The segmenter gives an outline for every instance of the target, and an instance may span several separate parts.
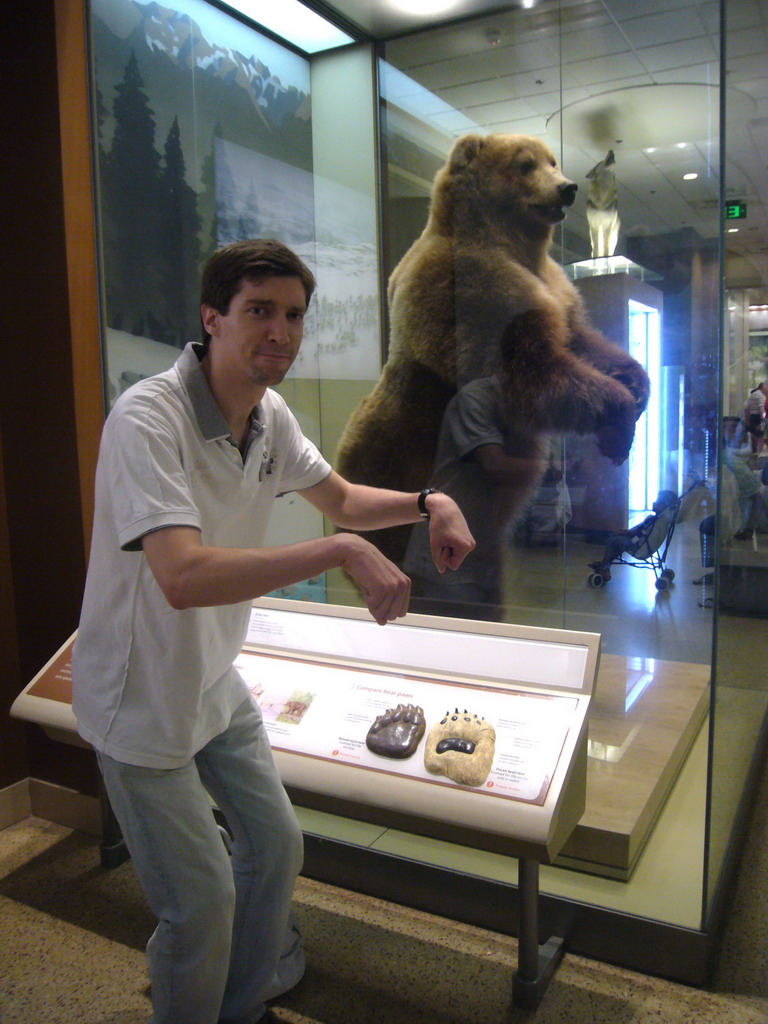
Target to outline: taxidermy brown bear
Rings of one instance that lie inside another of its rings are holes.
[[[458,139],[434,181],[428,224],[390,276],[389,286],[390,352],[375,390],[359,404],[347,423],[336,454],[336,469],[350,481],[409,491],[420,491],[430,480],[443,411],[456,390],[476,378],[499,375],[506,416],[513,422],[518,453],[531,457],[532,472],[526,474],[509,512],[511,518],[525,510],[545,469],[549,435],[571,432],[594,435],[600,452],[615,464],[625,460],[632,444],[636,420],[647,404],[650,383],[641,365],[591,327],[577,291],[548,253],[554,228],[574,201],[577,185],[564,178],[549,147],[533,137],[506,134],[470,135]],[[400,562],[408,532],[401,530],[367,534],[389,557]]]

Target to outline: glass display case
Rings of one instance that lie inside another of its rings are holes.
[[[543,425],[529,443],[491,438],[528,481],[528,491],[496,505],[478,452],[490,435],[458,456],[492,525],[494,587],[442,594],[435,609],[451,616],[601,634],[602,655],[589,726],[586,812],[556,862],[541,871],[544,914],[576,950],[693,982],[703,979],[737,829],[764,734],[768,534],[767,449],[743,433],[745,395],[767,375],[765,221],[756,191],[762,170],[749,126],[766,100],[759,39],[766,15],[757,1],[687,4],[687,15],[653,0],[491,5],[487,12],[380,39],[361,27],[352,43],[310,55],[293,43],[202,0],[92,0],[89,15],[101,271],[106,406],[133,382],[170,365],[186,342],[198,338],[197,285],[201,263],[217,246],[246,236],[275,236],[297,249],[319,281],[300,356],[281,389],[305,431],[332,460],[361,401],[377,386],[399,323],[387,305],[387,281],[429,223],[433,186],[458,139],[502,134],[530,137],[551,152],[570,188],[569,200],[546,227],[549,251],[591,323],[623,353],[621,367],[600,364],[600,372],[626,385],[626,366],[640,364],[650,381],[650,398],[640,401],[631,451],[607,453],[601,418],[575,409],[567,426],[549,407],[573,398],[542,383],[531,402]],[[308,842],[309,869],[331,880],[445,913],[445,891],[455,887],[450,912],[493,928],[501,924],[494,907],[516,884],[516,863],[498,854],[349,820],[342,813],[299,807]],[[468,281],[468,264],[455,260],[455,305],[432,312],[454,340],[416,397],[440,395],[440,413],[465,387],[503,375],[502,420],[528,367],[510,358],[508,324],[488,335],[485,318],[495,285]],[[332,528],[298,495],[284,495],[272,519],[270,542],[301,540]],[[277,595],[346,606],[362,604],[350,582],[338,571]],[[426,446],[393,444],[387,465],[410,491],[409,459],[436,463],[438,436]],[[670,509],[660,541],[632,548],[635,531],[661,513],[661,497]],[[734,233],[726,232],[725,202],[749,215]],[[482,358],[466,359],[460,335],[486,345]],[[533,297],[549,273],[525,267]],[[516,226],[515,259],[524,263],[528,242]],[[582,341],[569,336],[565,359],[583,356]],[[353,32],[356,4],[335,4]],[[405,425],[420,437],[422,412],[410,413]],[[470,161],[483,146],[474,143],[460,153]]]

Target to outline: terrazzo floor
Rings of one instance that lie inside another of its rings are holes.
[[[756,810],[747,835],[738,882],[713,979],[708,989],[694,989],[566,954],[538,1010],[529,1013],[511,1006],[511,977],[518,958],[516,940],[301,878],[296,891],[297,912],[306,937],[309,968],[300,986],[273,1008],[284,1024],[520,1024],[762,1024],[768,1023],[768,769],[756,798]],[[109,872],[100,867],[96,839],[38,818],[28,818],[0,832],[0,1017],[1,1024],[146,1024],[150,1015],[143,948],[154,925],[129,862]]]

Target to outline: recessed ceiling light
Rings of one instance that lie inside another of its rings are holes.
[[[225,0],[228,6],[263,26],[282,38],[310,54],[354,42],[352,37],[324,18],[297,0],[282,0],[278,3],[273,0]]]
[[[677,148],[682,149],[686,148],[687,144],[686,142],[678,142],[676,145]]]
[[[739,230],[740,229],[731,227],[731,228],[728,229],[728,233],[738,233]]]
[[[698,174],[694,172],[690,172],[683,175],[683,180],[694,180],[698,178]]]

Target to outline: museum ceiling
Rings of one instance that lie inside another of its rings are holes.
[[[719,202],[719,5],[711,0],[638,0],[538,0],[526,11],[518,3],[490,3],[485,0],[445,0],[443,13],[408,14],[402,7],[417,0],[336,0],[330,6],[369,35],[387,41],[386,58],[437,100],[431,122],[449,138],[472,129],[518,132],[545,137],[558,154],[567,174],[582,185],[582,205],[588,170],[611,149],[616,153],[620,216],[628,231],[636,235],[694,231],[711,239]],[[747,218],[726,225],[739,230],[725,234],[727,279],[732,286],[747,286],[768,280],[768,85],[765,56],[768,46],[768,5],[762,0],[728,0],[727,106],[728,110],[725,197],[747,203]],[[418,194],[429,186],[409,178],[400,183],[404,194]],[[579,212],[586,232],[585,207],[577,205],[570,219],[575,229]],[[438,0],[420,0],[422,10],[438,8]]]

